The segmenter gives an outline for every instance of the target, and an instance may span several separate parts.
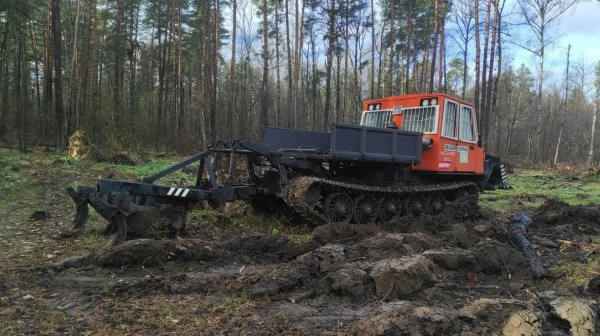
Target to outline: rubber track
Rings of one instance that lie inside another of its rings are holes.
[[[389,194],[395,194],[403,199],[412,194],[417,193],[425,194],[435,192],[451,193],[463,189],[474,190],[478,191],[476,184],[472,182],[458,182],[430,185],[424,185],[404,187],[377,187],[341,182],[306,176],[294,179],[288,183],[285,190],[284,197],[285,202],[297,212],[310,221],[318,225],[324,224],[330,221],[319,211],[319,209],[324,198],[323,190],[327,191],[326,195],[333,192],[344,192],[351,196],[362,194],[371,194],[377,197]]]

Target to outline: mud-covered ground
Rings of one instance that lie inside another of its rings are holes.
[[[12,194],[8,208],[0,209],[2,252],[0,275],[0,335],[208,335],[212,334],[247,335],[595,335],[600,328],[596,318],[600,288],[600,208],[572,206],[552,199],[529,216],[533,221],[526,233],[547,274],[535,277],[527,259],[511,239],[511,215],[480,215],[473,206],[473,198],[451,204],[438,216],[401,219],[384,225],[327,224],[312,229],[312,240],[299,240],[278,232],[231,234],[215,239],[200,219],[192,218],[188,225],[189,235],[170,239],[136,239],[111,247],[103,244],[110,239],[90,230],[67,238],[59,234],[68,229],[74,209],[64,189],[75,178],[91,173],[81,166],[61,175],[62,169],[36,169],[36,162],[18,167],[20,174],[28,177],[28,185],[40,188],[34,199],[24,200]],[[45,211],[30,219],[34,211]]]

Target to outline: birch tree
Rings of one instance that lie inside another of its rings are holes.
[[[546,48],[556,41],[556,37],[549,36],[550,31],[559,21],[562,15],[570,8],[580,0],[517,0],[518,7],[525,23],[533,35],[533,40],[523,44],[516,42],[514,43],[535,55],[538,59],[537,98],[537,104],[536,109],[537,119],[534,142],[536,143],[536,148],[530,153],[535,163],[540,160],[540,154],[542,150],[542,98],[544,79],[544,65]]]
[[[568,46],[567,59],[565,79],[565,87],[564,100],[561,113],[561,119],[558,138],[557,139],[557,143],[554,158],[552,164],[553,167],[557,166],[559,151],[561,144],[562,137],[564,126],[564,120],[567,108],[568,97],[569,89],[569,82],[570,80],[569,75],[570,55],[571,45]]]
[[[460,92],[460,98],[465,99],[468,77],[468,60],[469,43],[473,40],[474,22],[474,7],[471,1],[463,0],[459,0],[453,3],[450,20],[453,24],[454,28],[450,33],[449,36],[458,46],[462,54],[462,88]]]
[[[590,166],[592,164],[594,152],[594,145],[595,129],[597,118],[597,111],[598,105],[600,101],[600,61],[598,61],[595,66],[594,72],[595,74],[594,85],[595,89],[594,106],[592,122],[591,133],[590,147],[587,160],[586,165]]]

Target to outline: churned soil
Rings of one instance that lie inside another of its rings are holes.
[[[46,195],[39,218],[24,219],[17,202],[11,211],[2,211],[4,249],[0,277],[0,330],[2,334],[61,335],[347,335],[595,335],[600,329],[597,317],[600,294],[600,246],[591,238],[600,236],[600,207],[573,206],[551,199],[529,216],[533,221],[526,233],[546,271],[544,276],[534,275],[527,259],[511,238],[511,215],[481,215],[473,198],[451,203],[438,216],[406,217],[381,225],[363,225],[332,223],[314,227],[311,241],[299,241],[279,232],[234,234],[216,239],[206,233],[199,218],[188,223],[188,235],[174,238],[136,238],[114,246],[89,242],[89,232],[67,238],[59,233],[69,227],[69,214],[73,209],[66,194],[59,189],[68,181],[59,177],[53,183],[39,176],[56,195]],[[110,239],[100,235],[99,241]]]

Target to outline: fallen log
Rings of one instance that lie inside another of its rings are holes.
[[[533,272],[538,277],[546,276],[547,274],[537,254],[526,235],[526,231],[532,222],[530,218],[522,214],[516,216],[512,219],[511,238],[513,241],[523,252],[526,258],[529,262]]]

